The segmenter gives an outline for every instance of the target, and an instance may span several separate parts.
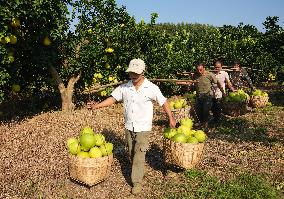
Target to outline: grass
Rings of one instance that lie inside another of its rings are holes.
[[[222,182],[215,177],[211,176],[203,171],[193,170],[187,170],[185,174],[187,182],[182,185],[179,189],[187,190],[187,192],[171,193],[167,193],[162,197],[165,199],[181,199],[192,198],[197,199],[201,198],[224,199],[264,199],[280,199],[281,197],[280,192],[274,187],[269,183],[268,183],[264,177],[257,175],[252,175],[248,173],[242,173],[233,179],[226,181]]]

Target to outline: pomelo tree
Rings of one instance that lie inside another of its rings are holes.
[[[11,94],[11,86],[16,84],[20,86],[21,90],[17,94],[24,97],[31,96],[49,90],[54,90],[54,82],[60,91],[62,100],[62,110],[70,110],[71,108],[69,96],[73,89],[74,85],[79,78],[79,72],[72,70],[66,56],[72,56],[71,50],[74,42],[70,42],[70,33],[68,33],[70,17],[68,17],[68,5],[72,2],[68,0],[32,1],[16,0],[18,1],[2,1],[0,9],[0,35],[1,39],[0,52],[1,57],[0,68],[1,79],[0,88],[2,95],[0,96],[2,101]]]

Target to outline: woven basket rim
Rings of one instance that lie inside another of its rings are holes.
[[[178,144],[187,146],[191,145],[194,146],[198,146],[199,145],[200,146],[205,144],[206,142],[207,141],[196,143],[198,144],[186,143],[176,142],[170,139],[163,137],[164,140],[169,141],[175,144]]]
[[[77,161],[86,162],[90,162],[88,163],[93,162],[95,165],[95,163],[100,162],[106,159],[108,159],[113,157],[113,153],[109,154],[109,155],[97,158],[85,158],[79,157],[75,155],[73,155],[69,153],[68,155],[71,161]]]
[[[186,108],[175,109],[171,109],[172,112],[178,112],[184,110],[190,109],[191,107],[190,106]]]

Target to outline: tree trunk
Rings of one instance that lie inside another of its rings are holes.
[[[65,112],[69,112],[74,110],[75,106],[73,102],[72,101],[74,91],[74,87],[75,83],[79,80],[81,75],[75,75],[70,78],[66,88],[61,78],[58,73],[54,67],[50,67],[50,72],[52,76],[56,82],[61,95],[62,105],[62,111]]]

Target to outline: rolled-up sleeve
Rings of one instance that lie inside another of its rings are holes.
[[[167,100],[166,96],[165,98],[158,86],[155,85],[154,90],[156,96],[156,100],[161,107],[165,102]]]
[[[122,86],[117,86],[119,87],[115,88],[111,94],[111,96],[115,98],[117,102],[118,101],[122,101],[122,95],[123,97],[122,92]]]

